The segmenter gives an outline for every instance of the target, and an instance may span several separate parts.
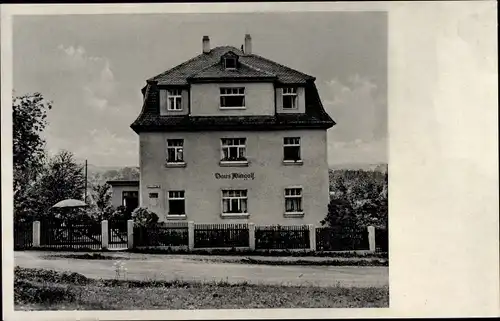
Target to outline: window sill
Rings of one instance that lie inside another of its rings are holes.
[[[249,217],[249,213],[222,213],[221,216],[224,219],[241,218],[247,218]]]
[[[288,166],[289,165],[303,165],[303,161],[301,160],[295,160],[297,161],[291,160],[283,160],[283,164]]]
[[[219,109],[224,110],[245,110],[246,108],[245,106],[233,107],[227,107],[219,106]]]
[[[186,163],[184,162],[167,162],[165,165],[165,167],[172,168],[186,167]]]
[[[167,220],[184,220],[188,217],[187,216],[186,214],[178,215],[171,214],[167,214],[166,217]]]
[[[242,161],[220,161],[219,163],[221,167],[248,167],[248,161],[246,160]]]
[[[284,215],[285,218],[299,218],[304,217],[304,212],[285,212]]]
[[[185,110],[182,109],[167,109],[167,112],[181,112]]]

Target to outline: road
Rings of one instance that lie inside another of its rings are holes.
[[[103,255],[112,255],[125,264],[127,279],[140,280],[181,280],[218,281],[223,280],[233,283],[245,281],[258,284],[305,285],[312,285],[325,287],[337,285],[351,287],[376,287],[388,285],[388,267],[322,266],[281,266],[259,265],[200,261],[200,256],[186,255],[141,254],[120,252]],[[114,264],[116,260],[90,260],[59,258],[48,258],[47,256],[71,254],[85,254],[81,253],[35,251],[14,251],[15,265],[30,268],[41,268],[80,273],[90,278],[114,278],[116,274]]]

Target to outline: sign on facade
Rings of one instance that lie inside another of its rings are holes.
[[[254,180],[255,178],[255,174],[254,172],[248,173],[240,173],[234,172],[236,173],[215,173],[214,175],[216,179],[228,179],[232,180],[236,179],[249,180]]]

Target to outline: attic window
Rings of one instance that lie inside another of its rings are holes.
[[[225,57],[224,60],[224,68],[227,69],[236,69],[237,65],[237,61],[235,57]]]

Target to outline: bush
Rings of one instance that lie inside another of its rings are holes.
[[[51,304],[61,302],[63,301],[68,302],[74,301],[76,296],[74,292],[72,292],[70,287],[44,283],[36,283],[24,280],[14,280],[14,300],[15,304],[30,303],[47,303]]]
[[[52,270],[48,270],[32,268],[23,268],[16,266],[14,270],[14,276],[15,280],[28,280],[33,282],[48,283],[46,282],[57,283],[68,283],[76,285],[86,285],[91,281],[83,275],[78,273],[58,272]]]
[[[153,226],[157,224],[159,219],[158,215],[146,208],[145,208],[140,207],[135,209],[132,213],[132,218],[137,225],[140,226]]]

